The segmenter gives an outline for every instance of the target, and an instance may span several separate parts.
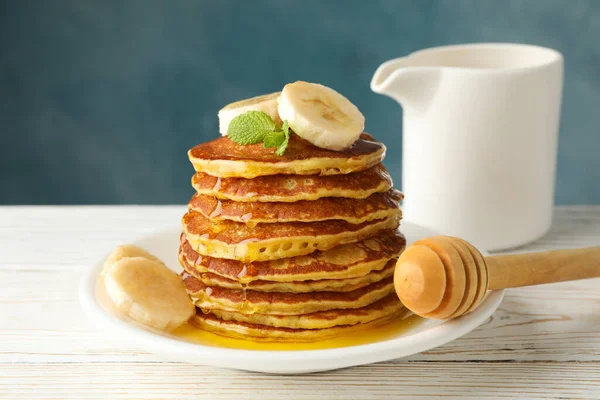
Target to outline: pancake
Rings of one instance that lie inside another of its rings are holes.
[[[411,315],[411,311],[404,309],[387,317],[380,318],[367,323],[360,323],[352,325],[344,325],[321,329],[295,329],[262,325],[236,321],[232,320],[227,321],[219,318],[210,313],[205,314],[199,310],[190,321],[192,324],[202,329],[227,337],[264,342],[306,342],[320,340],[351,333],[365,329],[371,329],[395,320],[397,318],[405,318]]]
[[[200,273],[212,273],[247,284],[257,280],[264,280],[276,282],[288,282],[309,280],[338,279],[345,279],[363,276],[372,271],[381,270],[392,259],[397,258],[404,249],[406,241],[402,233],[397,230],[387,230],[379,233],[375,236],[357,243],[341,245],[326,251],[317,251],[307,256],[301,256],[285,259],[245,263],[239,261],[223,259],[199,255],[185,239],[185,235],[181,235],[181,244],[180,251],[185,259],[187,265]]]
[[[384,219],[365,222],[361,224],[352,224],[339,220],[311,222],[291,222],[276,224],[259,224],[252,228],[245,224],[227,220],[217,221],[211,221],[199,213],[191,211],[184,215],[182,223],[184,232],[188,241],[194,250],[200,254],[218,258],[234,259],[245,261],[261,261],[292,257],[309,254],[317,250],[328,250],[337,245],[356,242],[374,235],[381,230],[394,229],[398,227],[401,216],[401,212],[398,208],[394,216]]]
[[[273,148],[265,148],[262,143],[251,145],[238,145],[226,137],[221,137],[212,141],[200,144],[189,150],[188,156],[196,171],[220,177],[233,177],[254,178],[258,176],[281,174],[311,175],[315,174],[326,175],[346,174],[367,169],[381,162],[385,155],[386,148],[382,143],[378,142],[369,134],[363,133],[357,141],[350,147],[342,151],[334,151],[320,148],[313,145],[295,134],[291,135],[287,149],[283,156],[277,156]]]
[[[212,314],[221,319],[227,321],[234,321],[273,327],[278,327],[296,329],[324,329],[342,325],[353,325],[361,323],[367,323],[380,318],[387,317],[402,310],[404,307],[396,295],[393,293],[367,306],[355,309],[336,309],[300,315],[288,316],[257,314],[244,314],[236,312],[217,310],[211,310]]]
[[[381,163],[371,168],[359,172],[342,175],[314,175],[310,176],[296,175],[273,175],[257,177],[253,179],[237,178],[222,178],[199,172],[192,177],[192,185],[199,194],[208,195],[221,199],[242,202],[294,202],[302,200],[316,200],[323,197],[336,197],[360,199],[365,198],[375,193],[386,192],[392,187],[392,179],[388,172]]]
[[[386,193],[376,193],[364,199],[327,198],[311,201],[299,201],[291,203],[272,202],[237,202],[229,200],[220,200],[211,196],[195,194],[187,205],[189,209],[200,213],[212,221],[228,220],[245,223],[251,225],[258,223],[309,222],[332,220],[341,220],[353,224],[358,224],[374,220],[393,217],[398,211],[398,206],[403,194],[395,189],[391,189]]]
[[[225,321],[235,321],[268,326],[298,329],[323,329],[341,325],[354,325],[360,323],[367,323],[377,319],[389,316],[399,311],[404,307],[394,292],[377,301],[367,306],[355,309],[335,309],[300,315],[286,316],[258,314],[244,314],[236,312],[217,310],[211,310],[212,314]]]
[[[244,314],[230,311],[210,310],[216,317],[226,321],[235,321],[253,324],[271,326],[278,328],[305,329],[323,329],[330,328],[341,325],[349,325],[362,324],[373,321],[380,318],[387,317],[403,309],[404,307],[394,292],[377,301],[364,307],[354,309],[321,311],[308,314],[298,315],[284,315]]]
[[[397,259],[391,259],[383,269],[371,271],[365,275],[346,279],[331,279],[311,280],[287,282],[281,282],[261,280],[256,280],[244,285],[237,280],[230,279],[210,272],[201,273],[192,266],[187,263],[184,255],[180,251],[179,256],[180,262],[185,271],[203,282],[206,286],[217,286],[225,288],[241,290],[245,287],[250,290],[272,292],[307,293],[317,291],[328,291],[345,292],[355,290],[389,277],[393,275]]]
[[[335,309],[352,309],[366,306],[394,292],[393,277],[390,277],[362,288],[347,292],[322,292],[300,293],[265,292],[250,290],[239,290],[222,288],[217,286],[207,286],[201,281],[189,274],[183,272],[182,279],[189,294],[197,307],[207,310],[219,310],[240,312],[248,314],[253,313],[279,315],[296,315]]]

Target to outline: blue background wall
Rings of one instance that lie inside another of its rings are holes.
[[[491,41],[525,42],[556,48],[565,55],[566,72],[556,198],[561,204],[600,203],[600,1],[532,0],[510,1],[483,0],[345,1],[197,1],[18,0],[0,2],[0,204],[153,203],[186,203],[192,191],[188,181],[193,171],[186,158],[187,148],[217,136],[217,111],[221,106],[239,99],[279,90],[285,83],[300,79],[323,83],[347,95],[367,117],[367,129],[389,145],[387,165],[400,185],[401,110],[393,100],[372,93],[368,85],[373,72],[381,62],[425,47],[466,42]]]

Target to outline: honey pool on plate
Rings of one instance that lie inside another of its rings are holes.
[[[416,315],[413,315],[403,319],[399,318],[390,322],[375,328],[352,332],[338,337],[318,341],[297,343],[289,342],[257,342],[250,340],[235,339],[217,335],[189,324],[185,324],[170,333],[179,339],[203,345],[217,347],[246,350],[284,351],[307,350],[314,350],[354,346],[378,342],[391,339],[407,332],[417,327],[424,319]]]

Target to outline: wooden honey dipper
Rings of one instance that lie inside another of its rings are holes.
[[[438,319],[449,319],[463,315],[473,310],[482,300],[488,290],[500,289],[582,279],[600,277],[600,247],[549,251],[542,252],[484,257],[475,247],[460,238],[445,236],[436,236],[417,241],[408,247],[398,259],[394,275],[395,290],[405,306],[416,314],[427,318]]]

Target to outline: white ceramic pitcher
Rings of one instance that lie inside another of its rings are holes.
[[[563,76],[563,57],[556,51],[536,46],[515,44],[472,44],[434,48],[415,52],[406,57],[387,61],[378,68],[371,82],[372,91],[391,97],[401,103],[404,112],[403,137],[402,189],[406,196],[403,207],[405,218],[443,233],[462,237],[490,250],[499,250],[525,244],[545,234],[551,225],[554,193],[556,154]]]

